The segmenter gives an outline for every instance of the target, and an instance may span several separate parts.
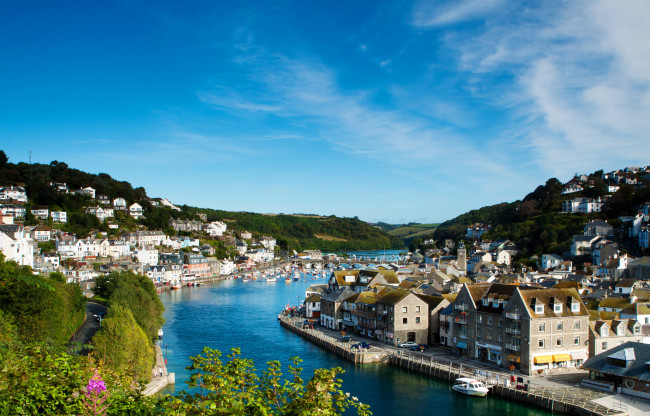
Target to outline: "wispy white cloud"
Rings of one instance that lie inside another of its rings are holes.
[[[509,109],[522,121],[521,149],[529,149],[526,157],[554,175],[565,176],[575,172],[647,162],[650,158],[647,134],[650,130],[650,60],[650,28],[645,21],[650,14],[650,2],[631,0],[613,3],[606,1],[543,2],[531,7],[522,3],[487,2],[475,12],[468,10],[473,1],[463,2],[445,12],[434,9],[415,8],[413,24],[420,29],[480,17],[485,21],[480,30],[456,32],[453,27],[445,34],[446,46],[458,50],[458,66],[477,85],[489,85],[488,91],[476,89],[475,94],[499,107]]]
[[[415,5],[412,17],[412,24],[418,27],[424,28],[447,25],[461,22],[473,19],[479,18],[492,11],[503,4],[504,0],[466,0],[462,1],[451,1],[443,2],[421,1]]]
[[[197,94],[200,101],[213,106],[237,110],[260,112],[274,112],[279,110],[280,108],[276,105],[258,102],[253,102],[238,96],[230,92],[227,96],[222,96],[215,93],[209,93],[201,92]]]

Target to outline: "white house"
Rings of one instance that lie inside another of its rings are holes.
[[[120,197],[113,199],[113,208],[117,210],[120,210],[125,211],[127,206],[126,200],[124,198]]]
[[[14,261],[20,265],[33,267],[34,264],[32,240],[26,237],[23,225],[19,224],[15,224],[11,225],[0,225],[0,250],[4,255],[6,261],[10,260]]]
[[[223,222],[219,221],[214,221],[204,226],[204,231],[212,237],[221,237],[226,230],[227,229],[227,225]]]
[[[109,208],[103,208],[99,206],[95,206],[97,207],[90,207],[86,208],[85,213],[89,214],[94,215],[101,221],[103,221],[107,218],[109,218],[113,217],[113,210]]]
[[[139,263],[148,265],[152,266],[158,264],[158,250],[154,249],[138,248],[134,253],[136,258]]]
[[[0,201],[7,201],[12,200],[25,203],[28,201],[25,189],[24,187],[16,186],[11,186],[9,187],[4,187],[0,188]]]
[[[276,240],[273,238],[268,236],[264,236],[259,239],[260,244],[267,250],[273,252],[276,245]]]
[[[134,219],[138,219],[142,217],[143,215],[143,209],[141,205],[137,203],[133,203],[129,208],[129,210],[130,216],[134,218]]]
[[[221,275],[229,275],[233,273],[235,269],[235,264],[233,261],[226,259],[222,260],[220,260],[221,265],[220,267],[220,271]]]
[[[30,210],[32,214],[33,215],[37,218],[45,220],[47,220],[47,219],[49,215],[49,209],[46,207],[39,207]]]
[[[44,253],[42,256],[44,262],[50,263],[54,269],[58,269],[60,266],[60,259],[57,253],[51,253],[47,252],[49,253]]]
[[[95,199],[96,190],[93,188],[91,187],[81,188],[83,194],[92,198]]]
[[[541,267],[543,269],[552,269],[558,267],[563,260],[562,257],[559,256],[555,254],[543,254],[542,256]]]
[[[67,212],[63,211],[52,211],[50,214],[51,217],[53,222],[63,223],[67,222]]]
[[[601,212],[603,202],[600,197],[596,199],[586,198],[577,198],[570,200],[566,200],[562,202],[562,212],[571,213],[584,213]]]

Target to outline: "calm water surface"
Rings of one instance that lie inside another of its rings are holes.
[[[160,297],[166,309],[165,313],[164,338],[162,342],[163,354],[167,354],[169,371],[176,373],[176,390],[186,389],[189,375],[185,369],[190,363],[189,357],[198,354],[204,346],[218,349],[225,353],[235,346],[241,348],[243,357],[253,359],[258,370],[265,368],[268,360],[279,360],[286,365],[290,357],[299,356],[303,361],[303,378],[307,379],[315,368],[330,367],[342,367],[346,372],[341,375],[344,390],[359,398],[362,402],[370,404],[373,415],[492,415],[546,415],[550,413],[495,398],[484,399],[467,397],[451,391],[448,383],[423,377],[386,365],[368,365],[357,367],[333,354],[319,348],[281,327],[276,318],[279,311],[288,303],[296,305],[304,296],[305,290],[311,283],[325,283],[321,280],[286,283],[282,281],[271,283],[252,281],[230,280],[207,285],[162,293]],[[165,392],[174,393],[174,387]]]

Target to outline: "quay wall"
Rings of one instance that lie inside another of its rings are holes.
[[[397,353],[379,348],[372,352],[363,352],[351,348],[350,344],[338,343],[335,338],[315,329],[304,329],[294,321],[282,316],[280,320],[281,326],[342,357],[357,364],[371,363],[376,362],[393,365],[417,373],[451,382],[460,377],[471,377],[483,381],[490,390],[490,394],[505,399],[542,408],[551,412],[555,412],[581,416],[598,416],[625,415],[601,405],[591,402],[591,397],[576,389],[558,385],[556,388],[532,388],[521,383],[514,385],[507,374],[482,370],[477,368],[452,362],[447,363],[438,361],[433,357],[426,357],[422,355],[408,354],[405,350]]]

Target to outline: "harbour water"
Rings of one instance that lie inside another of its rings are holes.
[[[185,384],[190,374],[184,369],[190,364],[189,357],[198,354],[204,346],[219,349],[225,354],[233,347],[241,348],[243,357],[253,359],[258,370],[263,370],[267,361],[278,360],[287,365],[289,357],[298,356],[303,360],[303,378],[308,378],[316,367],[341,367],[346,371],[341,376],[344,390],[370,406],[374,415],[493,415],[498,414],[539,416],[549,414],[543,411],[493,397],[485,399],[467,397],[451,391],[448,383],[413,374],[387,365],[373,365],[355,366],[351,363],[323,350],[280,326],[276,319],[278,312],[287,304],[295,305],[304,298],[305,289],[312,283],[325,283],[323,279],[286,283],[282,281],[271,283],[256,281],[244,282],[238,279],[162,293],[160,297],[166,309],[162,352],[168,359],[168,371],[176,373],[176,384],[161,393],[168,393],[189,388]]]

